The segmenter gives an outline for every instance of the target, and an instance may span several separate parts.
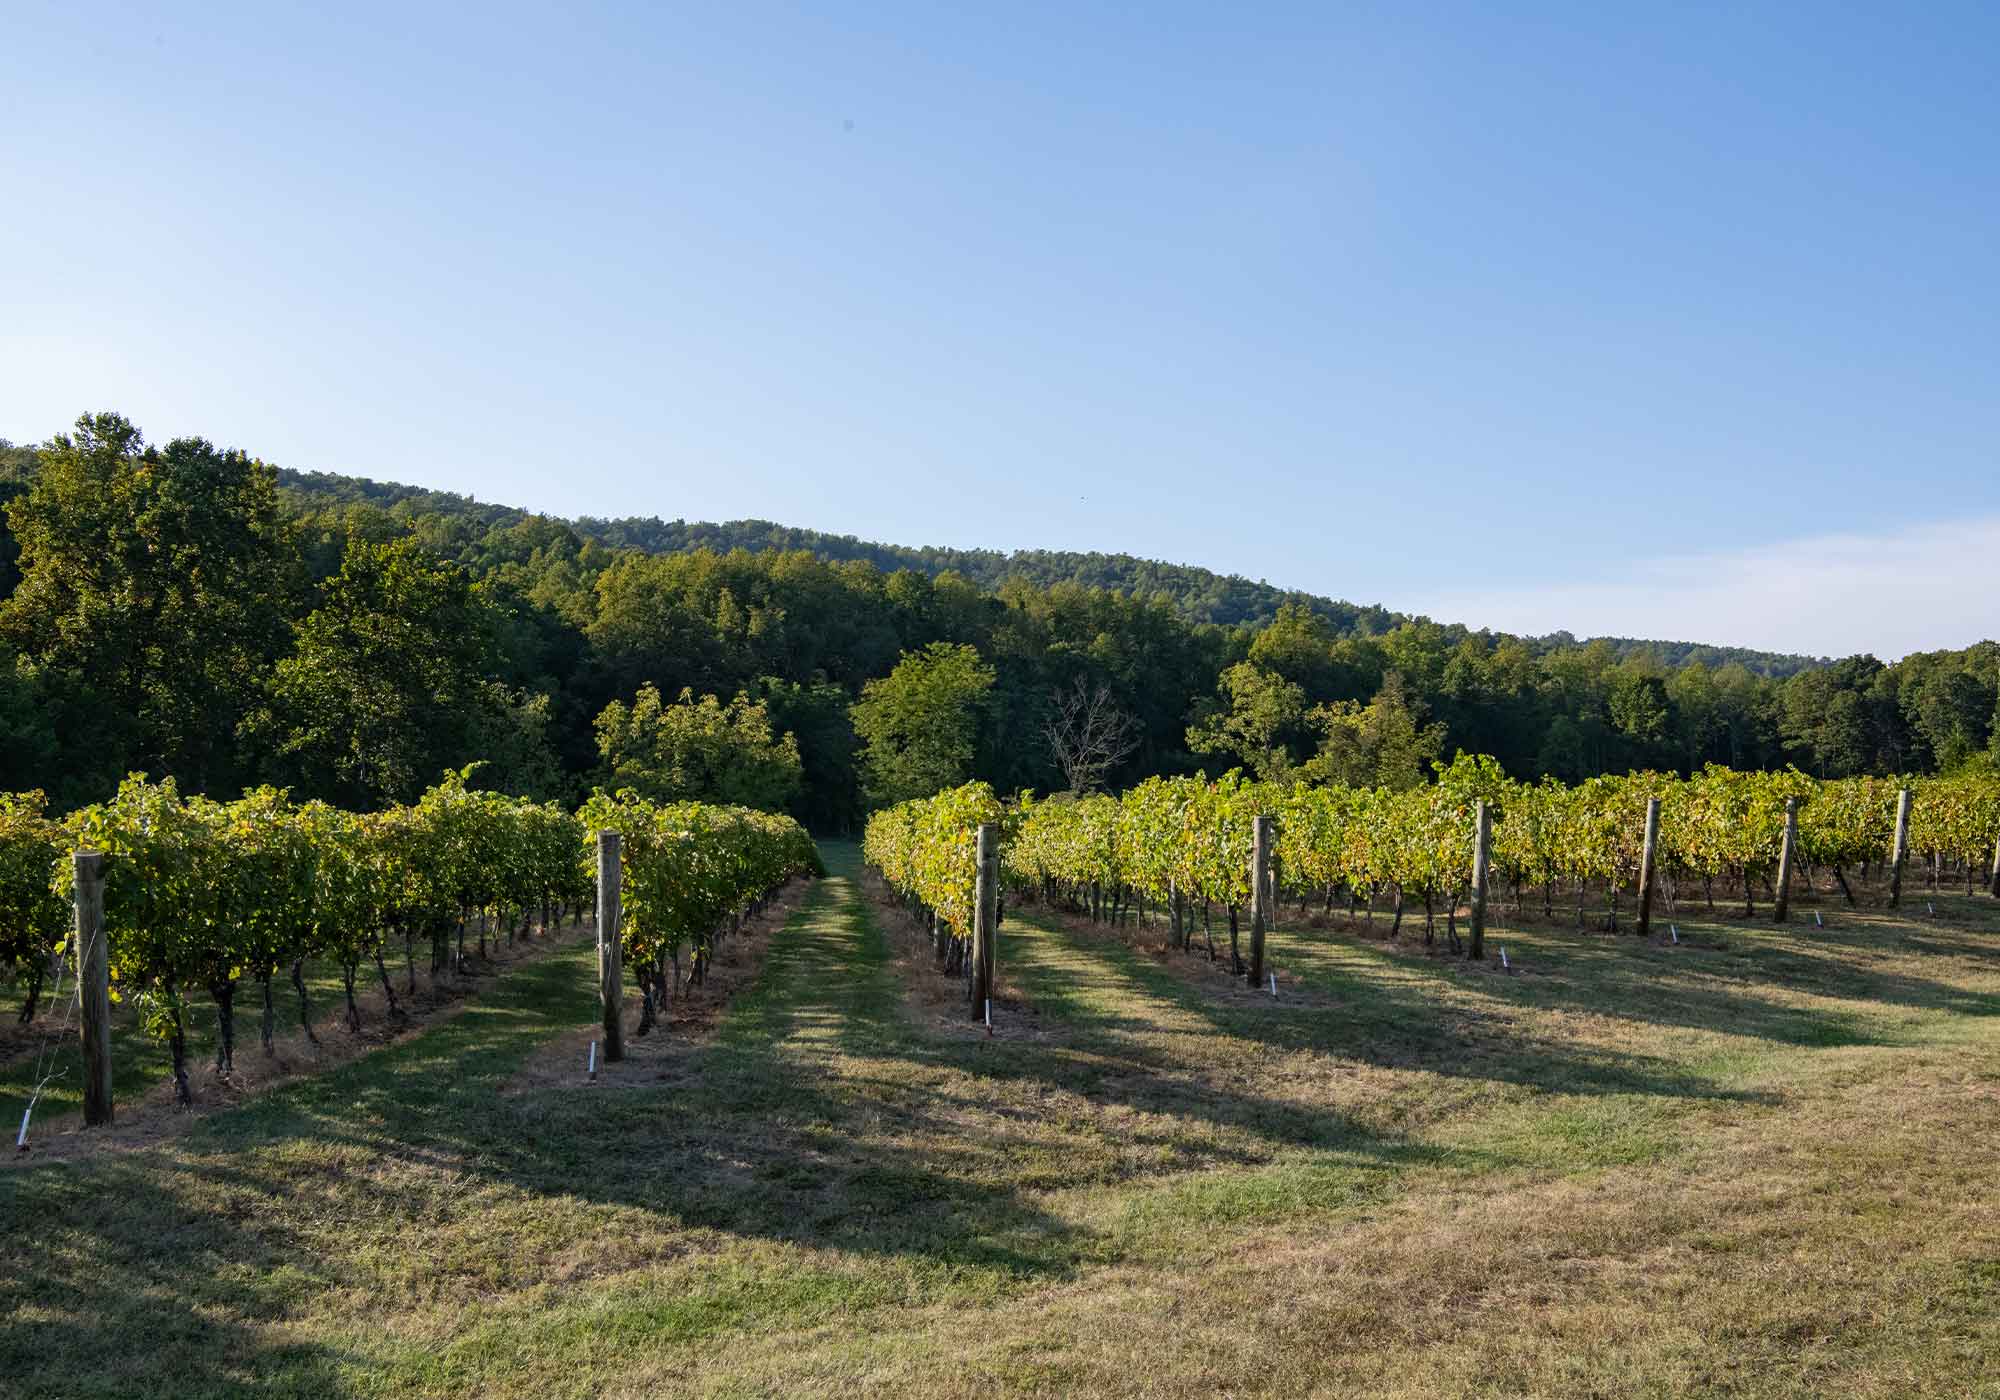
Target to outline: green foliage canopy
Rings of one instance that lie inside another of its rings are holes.
[[[854,729],[863,744],[861,762],[864,791],[871,805],[888,805],[959,784],[973,772],[980,722],[997,675],[972,646],[935,642],[919,651],[905,653],[888,676],[868,682],[851,712]]]
[[[614,700],[598,717],[595,724],[607,787],[631,790],[650,801],[664,803],[694,800],[772,811],[784,810],[797,799],[803,782],[798,744],[791,733],[774,736],[767,705],[740,693],[725,704],[716,695],[697,696],[685,687],[674,704],[664,704],[658,687],[647,683],[630,706]]]

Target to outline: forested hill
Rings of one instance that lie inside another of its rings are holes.
[[[1379,605],[1361,605],[1197,567],[1113,553],[1036,550],[1003,551],[893,545],[753,519],[715,523],[641,517],[581,518],[564,522],[580,536],[611,549],[634,549],[654,555],[700,550],[805,551],[831,562],[864,561],[887,573],[909,568],[933,577],[950,570],[989,592],[1013,579],[1042,588],[1065,582],[1115,590],[1140,598],[1165,597],[1187,621],[1260,628],[1274,620],[1283,606],[1302,607],[1326,621],[1337,636],[1379,636],[1413,619]],[[463,518],[488,530],[531,520],[530,512],[456,494],[330,473],[278,469],[282,488],[328,504],[367,504],[383,509]],[[1735,664],[1764,677],[1783,678],[1826,663],[1821,658],[1683,641],[1604,638],[1618,658],[1650,656],[1672,671],[1695,661],[1713,668]],[[1560,648],[1582,644],[1564,631],[1536,641]],[[1452,619],[1478,630],[1481,619]]]
[[[496,790],[573,799],[601,782],[685,797],[784,805],[817,830],[850,830],[869,807],[978,778],[1002,792],[1129,785],[1154,775],[1227,770],[1400,789],[1429,779],[1433,760],[1484,753],[1520,777],[1797,764],[1817,776],[1942,770],[2000,760],[2000,642],[1882,662],[1864,654],[1829,663],[1654,643],[1528,639],[1297,595],[1241,580],[1119,556],[903,550],[757,524],[566,521],[455,496],[334,476],[292,474],[194,437],[153,445],[122,415],[98,413],[39,448],[0,447],[0,790],[45,789],[58,809],[104,799],[128,771],[175,777],[189,791],[225,795],[267,782],[359,810],[405,801],[471,762]]]

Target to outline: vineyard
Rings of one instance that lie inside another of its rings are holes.
[[[357,1014],[382,1034],[256,1096],[174,1113],[164,1075],[140,1120],[174,1128],[98,1152],[22,1153],[0,1182],[0,1372],[30,1395],[1207,1394],[1977,1394],[2000,1334],[1991,1281],[2000,1229],[1986,1184],[2000,1168],[2000,903],[1988,897],[1996,793],[1969,780],[1814,783],[1788,772],[1520,785],[1469,759],[1412,793],[1162,779],[1114,796],[1003,800],[976,784],[883,811],[860,846],[814,843],[788,818],[600,793],[575,811],[483,793],[456,773],[407,807],[353,814],[263,791],[220,804],[135,778],[110,802],[54,820],[30,794],[5,801],[0,879],[22,1007],[54,1031],[76,995],[75,927],[98,916],[126,1036],[158,1067],[246,1004],[344,1042]],[[1443,956],[1469,921],[1483,811],[1492,912],[1514,966]],[[1263,917],[1281,996],[1226,975],[1229,921]],[[1631,938],[1652,801],[1656,883],[1680,937]],[[1794,898],[1827,916],[1773,922],[1790,812]],[[978,1026],[937,959],[991,997]],[[1723,1334],[1747,1377],[1716,1369],[1709,1339]],[[431,997],[476,977],[480,990],[430,1015]],[[606,1016],[641,1032],[612,1060]],[[774,886],[819,873],[763,912]]]
[[[129,777],[112,800],[51,820],[38,793],[0,796],[0,962],[24,989],[21,1023],[35,1018],[46,984],[59,991],[76,964],[72,913],[80,868],[98,869],[109,1001],[130,1006],[137,1026],[167,1049],[178,1103],[191,1103],[187,1042],[194,997],[204,996],[215,1017],[218,1076],[234,1071],[238,994],[254,986],[265,1053],[272,1049],[280,995],[295,999],[299,1032],[317,1044],[306,976],[308,965],[329,965],[338,971],[349,1030],[362,1029],[356,988],[373,971],[392,1019],[417,992],[420,960],[433,985],[486,957],[488,940],[546,934],[587,907],[596,891],[590,837],[607,829],[625,836],[621,959],[636,969],[643,993],[639,1034],[652,1029],[657,1005],[679,992],[685,956],[689,983],[699,985],[716,939],[775,886],[819,867],[810,837],[790,818],[696,803],[656,805],[630,794],[598,794],[579,812],[471,788],[471,770],[450,774],[410,806],[357,814],[262,788],[229,803],[180,795],[174,783]],[[87,867],[72,855],[97,853]]]
[[[1211,915],[1226,910],[1235,950],[1240,913],[1252,902],[1252,841],[1256,817],[1274,817],[1273,894],[1326,909],[1389,900],[1392,937],[1412,908],[1422,908],[1426,943],[1434,940],[1441,915],[1450,947],[1460,950],[1457,911],[1472,894],[1476,810],[1484,802],[1492,829],[1490,879],[1510,893],[1517,916],[1537,901],[1543,918],[1554,919],[1559,895],[1581,929],[1594,911],[1602,928],[1619,928],[1621,898],[1640,883],[1648,803],[1659,801],[1657,874],[1671,912],[1697,895],[1707,911],[1732,894],[1753,915],[1760,892],[1776,902],[1788,807],[1796,813],[1796,870],[1809,890],[1824,876],[1850,906],[1858,883],[1887,870],[1900,882],[1895,845],[1900,794],[1910,792],[1903,852],[1921,857],[1931,890],[1953,880],[2000,895],[2000,781],[1978,777],[1817,781],[1797,772],[1740,772],[1714,765],[1687,779],[1654,773],[1599,777],[1574,785],[1510,780],[1493,760],[1462,755],[1431,784],[1405,791],[1252,782],[1233,772],[1222,778],[1153,778],[1123,794],[1000,802],[988,786],[973,784],[877,813],[863,838],[866,858],[937,930],[948,971],[961,965],[952,948],[971,937],[976,828],[991,821],[1003,831],[1005,877],[1011,890],[1112,920],[1163,911],[1175,946],[1188,947],[1198,916],[1213,949]]]

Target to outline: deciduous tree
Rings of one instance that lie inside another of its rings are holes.
[[[740,693],[726,704],[714,695],[697,696],[685,687],[674,704],[664,703],[656,685],[643,685],[630,707],[614,700],[595,722],[606,788],[614,791],[629,788],[654,803],[696,800],[775,811],[786,808],[801,791],[802,769],[798,746],[792,734],[774,735],[766,705]]]
[[[439,771],[485,756],[477,751],[506,721],[507,695],[491,683],[497,664],[490,617],[479,589],[464,570],[433,557],[413,540],[384,544],[350,543],[340,573],[322,588],[318,606],[299,623],[293,652],[278,665],[271,684],[271,707],[262,725],[311,787],[349,806],[368,808],[413,798]]]
[[[239,451],[221,451],[199,438],[176,439],[160,449],[147,446],[136,426],[115,413],[80,416],[72,434],[58,435],[42,450],[34,485],[7,506],[19,552],[20,584],[0,607],[0,638],[42,668],[67,678],[79,704],[100,706],[116,721],[117,769],[143,767],[178,775],[193,789],[227,786],[235,775],[236,728],[255,700],[257,681],[281,646],[296,584],[296,555],[280,515],[273,470]]]
[[[906,652],[888,676],[868,682],[851,712],[854,729],[862,741],[861,769],[864,792],[870,804],[880,806],[928,795],[964,782],[971,774],[977,750],[979,728],[996,673],[970,645],[935,642],[919,651]]]

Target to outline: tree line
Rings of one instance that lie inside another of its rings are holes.
[[[1950,770],[1993,759],[2000,647],[1991,642],[1884,663],[1866,655],[1797,669],[1631,643],[1524,638],[1289,596],[1232,624],[1207,619],[1188,593],[1104,566],[1130,589],[982,567],[982,576],[821,555],[781,536],[759,546],[657,552],[676,532],[619,531],[343,478],[287,475],[245,453],[189,437],[154,446],[126,418],[103,412],[36,447],[0,447],[0,788],[47,790],[58,809],[107,799],[131,770],[218,797],[268,784],[359,811],[411,801],[443,770],[483,759],[482,782],[516,795],[572,800],[608,780],[662,802],[698,797],[787,810],[818,831],[854,830],[864,811],[975,778],[1004,791],[1116,786],[1227,763],[1269,780],[1300,778],[1403,789],[1427,782],[1432,761],[1460,750],[1491,754],[1510,771],[1574,781],[1609,770],[1798,767],[1816,777]]]
[[[931,576],[951,572],[990,592],[1015,579],[1044,588],[1064,582],[1138,595],[1165,597],[1185,620],[1257,628],[1270,623],[1286,605],[1302,608],[1326,621],[1338,633],[1381,634],[1411,620],[1408,615],[1200,568],[1116,553],[1030,549],[1007,551],[894,545],[754,519],[717,522],[664,521],[656,517],[580,518],[568,523],[580,538],[604,547],[658,554],[699,551],[804,552],[829,562],[867,562],[886,574],[908,569]],[[531,519],[530,512],[446,492],[333,474],[279,469],[280,484],[322,501],[369,505],[468,520],[485,530]],[[1615,657],[1646,654],[1673,668],[1698,660],[1711,668],[1737,662],[1758,674],[1782,678],[1818,664],[1813,656],[1698,643],[1607,637]],[[1552,646],[1575,645],[1574,636],[1559,632],[1541,640]]]

